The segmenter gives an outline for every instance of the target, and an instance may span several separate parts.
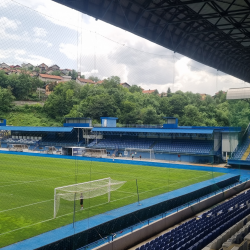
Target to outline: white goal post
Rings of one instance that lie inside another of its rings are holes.
[[[109,177],[108,178],[100,179],[92,181],[81,183],[55,188],[54,191],[54,218],[56,218],[56,215],[59,209],[60,201],[61,198],[69,201],[80,200],[80,196],[82,195],[84,200],[85,199],[92,198],[106,194],[108,194],[108,202],[110,202],[110,192],[118,189],[127,181],[120,181],[114,180]]]
[[[149,158],[150,160],[155,159],[154,149],[153,151],[153,149],[149,149],[133,148],[125,148],[124,155],[129,158],[131,158],[133,154],[135,159],[139,159],[141,154],[142,159],[145,158]],[[147,152],[149,157],[147,157],[145,156],[145,152],[146,154]]]

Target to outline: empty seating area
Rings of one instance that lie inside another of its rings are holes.
[[[200,154],[209,154],[213,152],[213,141],[207,140],[180,140],[176,139],[172,140],[161,140],[146,138],[124,139],[116,138],[114,139],[108,138],[97,141],[97,143],[94,141],[89,144],[88,143],[88,147],[93,148],[97,148],[104,149],[108,148],[117,149],[117,148],[122,149],[129,148],[148,149],[152,149],[155,151],[160,151],[172,153],[177,153]]]
[[[137,138],[139,139],[104,139],[100,140],[97,144],[92,147],[95,148],[113,148],[113,149],[117,148],[121,149],[122,148],[132,148],[145,149],[149,149],[152,145],[154,142],[154,140],[150,139],[143,139]]]
[[[250,143],[250,131],[249,128],[246,136],[246,138],[238,147],[233,154],[233,155],[232,159],[237,160],[242,160],[242,158],[246,151],[249,147]],[[249,153],[245,160],[250,161],[250,155]]]
[[[32,137],[35,139],[25,139],[27,138],[23,139],[24,138],[17,139],[9,138],[3,141],[2,142],[10,144],[34,144],[38,142],[40,138],[36,137]]]
[[[54,137],[48,136],[43,137],[42,141],[39,143],[40,145],[55,146],[67,145],[68,146],[79,146],[81,145],[83,141],[79,141],[78,143],[78,139],[70,134],[69,135],[65,135],[62,137],[57,137],[59,136]]]
[[[157,249],[166,250],[201,250],[225,231],[250,214],[250,208],[248,202],[250,199],[250,192],[246,192],[248,193],[243,193],[232,199],[206,212],[199,216],[188,221],[168,232],[147,243],[136,249],[137,250],[159,250]],[[246,224],[248,219],[246,219],[244,224]]]
[[[163,140],[165,141],[160,141],[155,144],[153,148],[156,151],[161,151],[177,153],[181,153],[198,154],[210,154],[213,149],[213,141],[207,140]]]

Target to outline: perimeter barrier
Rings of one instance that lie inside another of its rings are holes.
[[[176,197],[166,201],[144,208],[109,221],[89,229],[44,246],[36,249],[39,250],[45,250],[68,249],[77,249],[88,245],[103,238],[108,237],[114,233],[130,227],[138,223],[138,222],[145,221],[158,215],[162,214],[175,208],[183,206],[183,205],[200,199],[205,196],[209,194],[225,188],[229,186],[239,182],[240,178],[240,175],[237,175],[230,178],[194,191],[187,194]]]

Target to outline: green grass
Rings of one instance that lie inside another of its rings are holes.
[[[126,182],[121,188],[111,193],[111,202],[107,204],[107,195],[84,200],[84,210],[80,211],[79,201],[76,202],[76,207],[75,220],[81,220],[137,201],[136,178],[138,182],[140,200],[142,200],[163,193],[219,176],[224,174],[201,171],[182,170],[145,166],[138,166],[126,164],[122,164],[72,160],[37,157],[0,154],[0,202],[0,247],[8,245],[31,237],[56,228],[72,223],[73,217],[74,206],[73,202],[66,201],[61,199],[60,207],[56,219],[53,220],[54,188],[108,177]]]

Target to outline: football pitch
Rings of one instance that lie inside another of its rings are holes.
[[[0,247],[8,245],[31,237],[62,226],[72,223],[74,218],[75,221],[81,220],[120,207],[137,202],[138,198],[136,180],[138,184],[138,191],[140,200],[148,198],[222,175],[222,173],[209,172],[203,171],[183,170],[168,168],[123,164],[98,162],[77,160],[77,158],[74,160],[28,156],[0,154],[0,220]],[[111,193],[111,201],[109,204],[107,194],[93,198],[84,200],[84,209],[80,210],[79,200],[74,202],[61,199],[59,210],[55,219],[53,218],[54,208],[54,188],[59,187],[106,178],[108,177],[120,181],[127,181],[122,187]]]

